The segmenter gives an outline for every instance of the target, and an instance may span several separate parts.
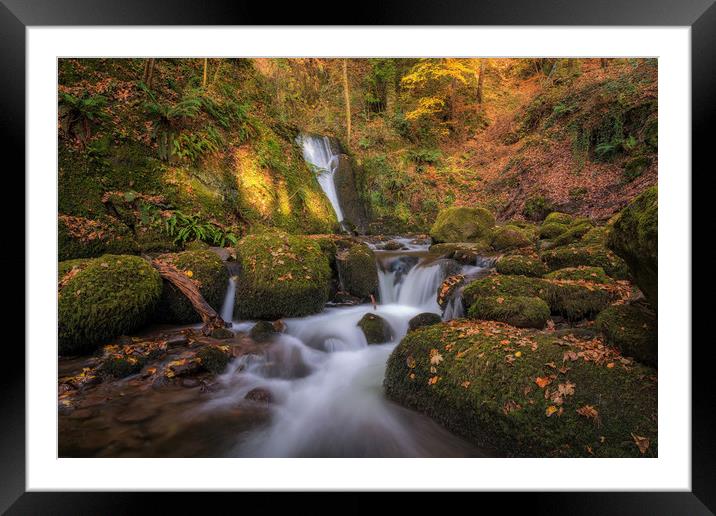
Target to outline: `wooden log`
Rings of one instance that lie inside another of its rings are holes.
[[[202,333],[208,336],[215,328],[225,328],[226,324],[221,317],[206,301],[200,292],[195,282],[190,279],[186,274],[180,271],[172,264],[156,259],[149,261],[152,265],[160,274],[162,278],[167,280],[180,290],[190,302],[195,310],[200,316],[203,322]]]

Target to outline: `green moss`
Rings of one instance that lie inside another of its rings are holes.
[[[105,358],[100,368],[102,373],[118,378],[122,378],[140,372],[146,360],[141,357],[129,356],[121,354],[113,354]]]
[[[277,333],[276,329],[272,323],[268,321],[258,321],[251,329],[249,333],[252,339],[257,342],[265,342],[271,340]]]
[[[58,263],[58,281],[62,279],[68,272],[75,268],[79,270],[83,269],[91,260],[89,259],[75,259],[63,261]]]
[[[657,187],[652,187],[644,192],[623,210],[614,224],[607,241],[607,246],[618,255],[623,258],[636,282],[653,308],[658,310],[658,196]]]
[[[605,245],[609,230],[606,226],[602,226],[598,227],[593,227],[586,233],[581,237],[581,242],[585,244],[594,244]]]
[[[441,323],[443,319],[438,315],[431,312],[426,312],[417,315],[410,319],[408,326],[409,331],[411,331],[421,327],[428,326]]]
[[[225,370],[230,358],[229,348],[224,346],[206,345],[197,352],[197,356],[200,360],[202,367],[209,372],[216,374],[220,374]]]
[[[89,352],[108,339],[120,334],[129,333],[141,327],[152,315],[161,295],[162,283],[159,273],[142,258],[131,256],[105,255],[88,263],[84,269],[66,283],[58,294],[58,315],[59,351],[61,355],[71,355]]]
[[[559,212],[553,212],[545,217],[543,224],[549,224],[554,223],[566,225],[570,225],[573,220],[573,216],[565,213]]]
[[[496,274],[476,280],[467,285],[463,292],[463,299],[467,309],[480,297],[508,296],[519,297],[538,297],[544,300],[550,299],[551,283],[537,278],[515,275],[505,275]]]
[[[387,321],[381,317],[371,313],[366,313],[360,320],[357,325],[363,332],[366,338],[367,344],[380,344],[388,342],[392,340],[393,336],[391,328]]]
[[[554,244],[557,246],[567,245],[580,240],[585,234],[591,230],[593,226],[591,222],[585,221],[586,222],[581,222],[571,225],[566,231],[562,233],[554,239]]]
[[[531,220],[538,221],[542,221],[553,210],[554,206],[552,201],[540,195],[536,195],[526,200],[523,210],[523,215]]]
[[[609,276],[619,279],[625,279],[628,275],[628,271],[625,263],[621,258],[603,246],[591,244],[586,246],[580,243],[576,243],[570,245],[548,250],[541,253],[542,260],[546,263],[550,270],[556,270],[569,267],[588,266],[595,266],[602,267]]]
[[[532,243],[530,239],[520,228],[513,226],[502,226],[494,229],[491,240],[491,245],[495,250],[502,251],[524,247],[531,245]]]
[[[217,254],[208,250],[187,251],[176,254],[162,255],[161,259],[173,264],[180,271],[190,276],[199,288],[200,292],[209,305],[219,312],[221,308],[228,281],[228,273],[224,264]],[[169,282],[165,281],[161,299],[157,309],[157,320],[179,324],[185,324],[198,322],[202,319],[194,309],[191,303],[179,289]]]
[[[133,254],[138,252],[138,246],[127,227],[109,219],[99,220],[94,220],[78,217],[61,216],[58,220],[58,260],[62,261],[79,258],[90,258],[99,256],[103,254]]]
[[[540,226],[539,233],[540,238],[547,239],[552,239],[557,237],[567,231],[569,226],[564,224],[552,222],[550,223],[546,223]]]
[[[627,160],[624,164],[623,180],[627,183],[632,181],[642,175],[652,163],[652,159],[648,156],[641,155]]]
[[[581,267],[570,267],[551,272],[545,276],[548,279],[562,280],[585,281],[602,284],[610,284],[615,281],[607,275],[601,267],[579,266]]]
[[[477,242],[489,236],[489,232],[496,222],[491,212],[484,208],[480,207],[471,208],[465,207],[451,207],[440,211],[430,231],[430,235],[435,243],[445,242]]]
[[[371,249],[365,244],[355,244],[348,249],[341,252],[337,255],[337,262],[340,279],[344,290],[357,297],[363,299],[367,299],[371,294],[376,295],[378,290],[378,278],[374,255]]]
[[[583,285],[552,281],[524,276],[495,274],[475,281],[466,286],[463,292],[463,298],[465,305],[468,309],[482,297],[538,297],[547,303],[552,313],[563,317],[571,321],[575,321],[592,317],[607,306],[613,299],[613,293],[594,284],[588,287]]]
[[[237,244],[237,259],[241,266],[241,273],[238,277],[236,293],[235,314],[239,319],[264,319],[273,320],[285,317],[296,317],[319,312],[328,300],[331,273],[328,260],[317,243],[305,237],[294,236],[279,232],[268,232],[246,236]]]
[[[476,299],[469,308],[468,316],[477,319],[497,321],[503,322],[516,327],[527,328],[544,328],[550,316],[550,309],[546,302],[537,297],[510,296],[504,297],[483,296]]]
[[[603,333],[607,341],[619,349],[624,355],[633,357],[640,362],[651,365],[656,365],[658,356],[657,336],[657,320],[655,314],[644,308],[637,305],[628,305],[614,305],[607,308],[598,315],[595,322],[597,329]]]
[[[497,273],[508,275],[520,275],[538,277],[544,275],[548,270],[538,257],[518,255],[504,256],[497,261],[496,266]]]
[[[575,338],[566,341],[559,334],[529,330],[521,330],[502,324],[468,321],[454,321],[411,331],[395,349],[388,360],[384,385],[389,398],[429,416],[442,425],[480,446],[495,448],[503,455],[537,457],[574,456],[621,457],[656,457],[658,452],[656,370],[637,364],[622,365],[617,354],[595,362],[577,356],[578,352],[593,349],[598,352],[598,342]],[[650,445],[643,456],[635,444],[632,434],[650,439]],[[567,351],[573,352],[578,359],[568,362],[564,373],[549,366],[561,367]],[[576,411],[588,405],[596,411],[595,419],[581,414]],[[543,389],[534,383],[539,376],[552,382]],[[556,402],[560,385],[570,393],[561,396],[561,404]],[[547,416],[548,407],[554,407],[555,412]],[[618,367],[606,367],[615,361]]]

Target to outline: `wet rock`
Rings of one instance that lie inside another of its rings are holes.
[[[115,420],[120,423],[131,424],[148,421],[158,414],[152,409],[140,406],[136,407],[132,406],[132,407],[127,408],[125,412],[115,416]]]
[[[100,371],[105,374],[118,378],[122,378],[139,372],[142,368],[144,364],[144,360],[142,358],[133,356],[128,356],[121,354],[113,354],[106,357],[104,361],[100,367]]]
[[[356,325],[361,328],[366,338],[368,344],[379,344],[389,342],[393,339],[392,329],[386,320],[376,314],[368,313],[361,318],[361,319]]]
[[[166,338],[165,341],[167,348],[173,348],[188,345],[188,337],[183,334],[178,334]]]
[[[359,305],[362,301],[361,299],[348,293],[344,291],[337,291],[333,298],[333,302],[337,304],[350,305]]]
[[[215,328],[211,333],[211,337],[219,340],[230,339],[234,337],[234,333],[230,330],[226,328]]]
[[[117,344],[122,345],[129,345],[133,343],[133,339],[129,336],[125,335],[120,335],[116,340]]]
[[[344,216],[344,226],[348,227],[351,232],[355,231],[364,232],[367,219],[364,206],[358,194],[359,190],[356,184],[355,172],[356,166],[349,156],[345,154],[340,154],[334,176],[334,182],[337,194]]]
[[[167,368],[166,375],[168,378],[188,376],[198,373],[202,368],[202,361],[197,357],[192,358],[184,358],[170,362]]]
[[[394,250],[399,250],[404,249],[404,245],[399,242],[394,240],[391,240],[384,244],[382,247],[383,250],[393,251]]]
[[[378,277],[375,265],[375,256],[372,250],[366,244],[356,244],[346,250],[341,251],[336,255],[337,267],[344,289],[351,294],[364,300],[369,298],[371,294],[375,295],[378,290]]]
[[[194,378],[186,378],[182,379],[181,384],[182,386],[188,388],[192,388],[196,387],[200,384],[199,380],[198,380]]]
[[[284,333],[286,329],[286,325],[284,321],[280,319],[275,321],[274,322],[273,320],[272,325],[274,329],[277,333]]]
[[[433,313],[427,312],[419,314],[411,319],[410,318],[409,325],[409,331],[416,329],[421,327],[428,326],[442,322],[441,316]]]
[[[273,402],[273,396],[271,392],[264,388],[258,387],[253,389],[246,394],[245,399],[256,402],[268,404]]]
[[[274,337],[277,332],[272,322],[266,321],[259,321],[252,327],[250,331],[250,335],[253,340],[257,342],[266,342],[270,340]]]
[[[218,346],[208,345],[197,351],[197,357],[204,369],[212,373],[218,374],[224,371],[229,361],[231,354],[228,346]]]
[[[466,284],[466,277],[461,274],[455,274],[447,277],[439,287],[437,300],[440,307],[444,310],[449,302],[455,295],[458,289]]]

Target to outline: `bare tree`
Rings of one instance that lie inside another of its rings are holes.
[[[346,114],[346,121],[347,141],[349,145],[351,137],[351,115],[350,96],[348,79],[347,68],[347,59],[343,59],[343,74],[344,98]]]

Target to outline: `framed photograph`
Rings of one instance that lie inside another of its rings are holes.
[[[4,383],[0,506],[10,514],[123,513],[157,494],[163,506],[185,504],[168,492],[440,491],[499,496],[539,513],[713,514],[715,504],[714,390],[707,384],[710,347],[692,338],[692,167],[706,168],[706,127],[712,122],[716,9],[710,0],[686,2],[510,2],[467,5],[399,2],[359,14],[345,27],[324,14],[310,19],[302,5],[273,9],[231,3],[35,1],[2,0],[4,145],[25,165],[25,349],[8,347]]]

